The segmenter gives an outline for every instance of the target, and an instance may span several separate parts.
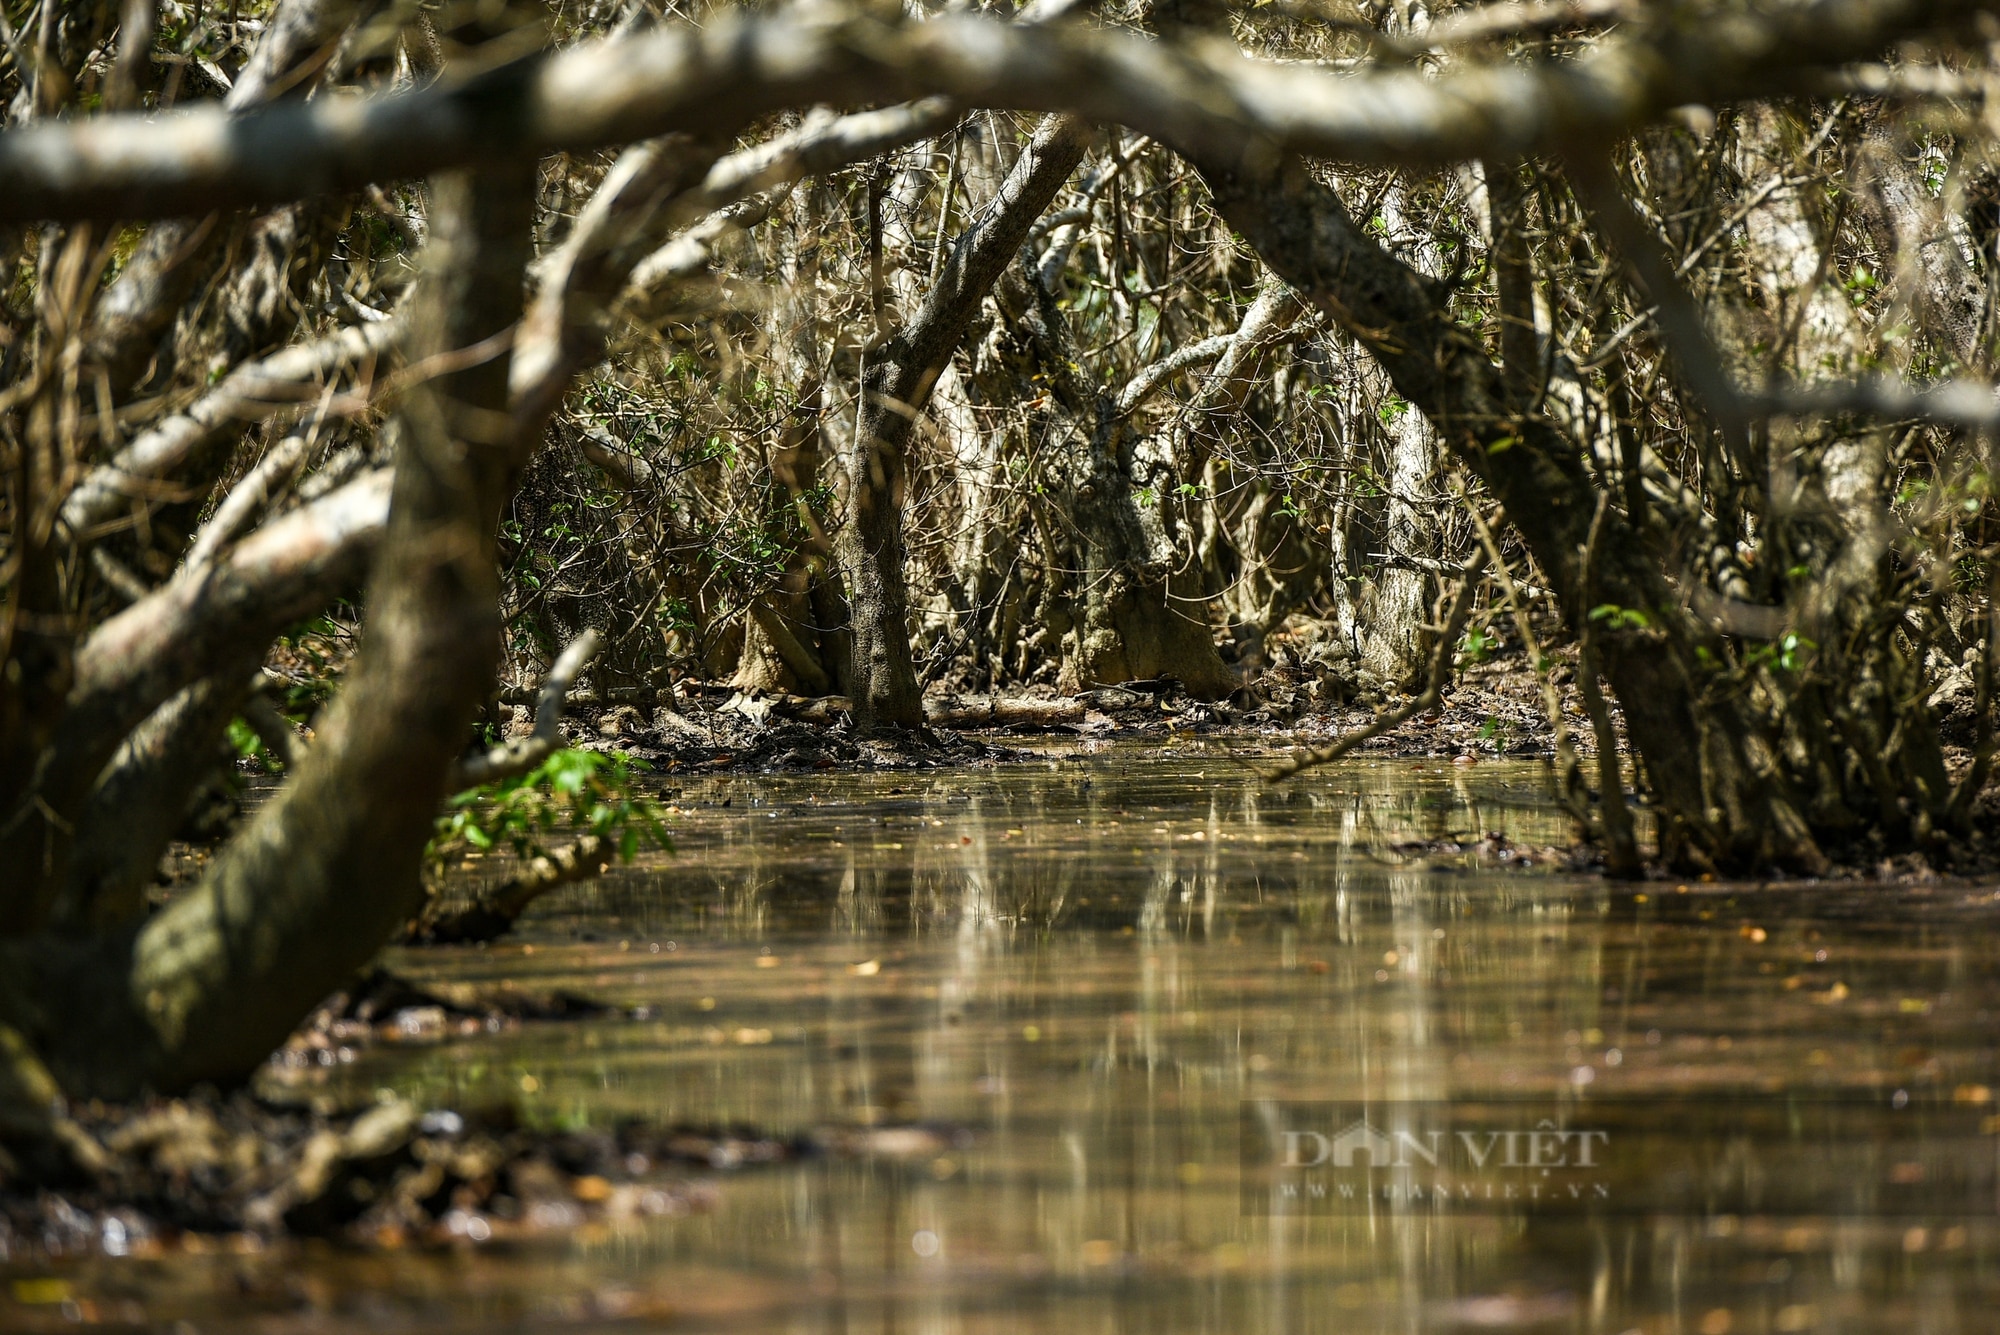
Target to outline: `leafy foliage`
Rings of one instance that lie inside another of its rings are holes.
[[[1595,623],[1600,623],[1613,631],[1622,630],[1642,631],[1651,628],[1653,620],[1643,609],[1629,608],[1607,603],[1591,609],[1589,619]]]
[[[558,750],[526,774],[467,790],[452,797],[427,851],[427,860],[436,871],[473,853],[485,853],[504,846],[523,859],[544,855],[563,840],[593,833],[614,843],[622,860],[631,861],[643,846],[671,852],[673,845],[661,822],[659,806],[636,787],[635,774],[648,768],[638,759],[574,749]]]

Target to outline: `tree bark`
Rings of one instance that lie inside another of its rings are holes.
[[[1208,160],[1238,157],[1251,141],[1272,157],[1303,154],[1401,166],[1508,157],[1611,141],[1681,104],[1718,104],[1799,87],[1801,71],[1873,56],[1904,34],[1958,27],[1987,9],[1983,0],[1819,0],[1811,4],[1731,13],[1726,24],[1684,24],[1672,16],[1600,42],[1580,61],[1346,74],[1248,60],[1222,42],[1185,49],[1079,25],[1011,25],[951,12],[923,23],[893,23],[832,10],[721,14],[708,21],[573,46],[557,54],[365,100],[341,95],[264,109],[238,121],[219,109],[39,122],[0,139],[0,219],[177,217],[242,204],[293,200],[441,170],[592,149],[689,128],[730,135],[769,110],[818,103],[949,95],[982,105],[1066,113],[1128,125]]]
[[[15,870],[7,895],[0,897],[0,935],[28,933],[42,926],[65,880],[77,820],[101,773],[133,728],[178,692],[216,673],[246,673],[244,655],[258,662],[273,636],[360,583],[388,516],[390,498],[387,472],[375,472],[263,526],[212,565],[177,578],[99,626],[75,651],[72,678],[64,699],[47,707],[50,719],[61,725],[36,759],[24,766],[25,791],[7,805],[0,829],[0,857]]]
[[[243,1078],[314,1003],[373,955],[421,903],[420,858],[476,706],[490,688],[498,647],[498,588],[493,549],[494,529],[521,462],[520,442],[508,411],[507,360],[492,355],[412,389],[401,410],[404,427],[386,540],[370,585],[368,633],[345,688],[295,777],[226,849],[200,884],[124,939],[47,965],[51,994],[69,1004],[41,1009],[36,1040],[66,1090],[109,1095]],[[436,184],[433,235],[438,250],[413,327],[413,353],[424,358],[486,345],[517,322],[532,233],[532,168],[444,178]]]
[[[1058,116],[1045,120],[992,203],[957,241],[940,279],[905,326],[867,355],[858,426],[848,459],[850,519],[841,544],[850,602],[852,644],[849,682],[857,729],[865,734],[885,726],[919,728],[925,720],[911,656],[901,528],[907,443],[945,365],[956,350],[986,294],[1026,240],[1030,228],[1082,160],[1088,135],[1080,121]]]
[[[1423,411],[1410,403],[1391,405],[1384,418],[1389,452],[1380,525],[1383,562],[1375,579],[1362,623],[1361,662],[1387,688],[1399,691],[1414,689],[1424,669],[1433,633],[1427,629],[1433,579],[1424,563],[1441,558],[1434,515],[1440,503],[1433,495],[1440,458],[1438,432]],[[1391,234],[1415,233],[1420,239],[1412,250],[1415,267],[1434,279],[1442,276],[1443,259],[1434,238],[1405,214],[1406,192],[1400,182],[1383,192],[1379,213]]]
[[[221,766],[224,730],[247,702],[264,652],[261,644],[214,673],[177,693],[128,735],[77,817],[73,852],[51,918],[55,930],[66,932],[115,932],[139,921],[146,911],[145,892],[167,847],[204,784]]]
[[[733,684],[739,688],[821,695],[843,693],[850,651],[844,617],[830,618],[822,613],[845,608],[845,597],[838,585],[832,544],[821,521],[818,504],[823,436],[824,390],[812,304],[816,280],[808,274],[792,275],[789,328],[775,351],[793,400],[770,460],[772,518],[789,542],[785,565],[774,587],[756,596]]]
[[[1691,667],[1699,631],[1670,618],[1678,599],[1623,517],[1613,514],[1603,524],[1601,566],[1594,589],[1584,571],[1597,495],[1582,449],[1533,405],[1517,397],[1474,333],[1450,319],[1441,286],[1387,253],[1358,230],[1340,199],[1301,164],[1266,166],[1242,157],[1197,163],[1221,211],[1273,269],[1372,352],[1403,396],[1428,417],[1445,445],[1495,496],[1554,586],[1559,606],[1573,628],[1600,603],[1666,612],[1663,626],[1601,635],[1604,671],[1623,710],[1628,735],[1644,759],[1663,814],[1661,844],[1666,861],[1701,865],[1790,865],[1814,871],[1825,864],[1801,819],[1727,709],[1698,717],[1699,684]]]

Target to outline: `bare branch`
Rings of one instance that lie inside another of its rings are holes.
[[[1176,373],[1194,366],[1214,361],[1222,356],[1237,339],[1234,332],[1207,338],[1183,347],[1143,368],[1135,374],[1120,393],[1115,406],[1115,415],[1119,418],[1128,417],[1142,405],[1147,398]]]
[[[1411,50],[1439,50],[1489,41],[1520,37],[1636,16],[1639,8],[1632,0],[1504,0],[1436,21],[1422,33],[1398,43]]]
[[[564,744],[560,728],[568,693],[575,679],[602,648],[602,638],[595,629],[586,629],[563,650],[547,675],[538,698],[534,731],[529,737],[513,739],[475,759],[461,762],[447,786],[453,793],[529,772]]]
[[[585,432],[577,443],[587,461],[604,472],[614,485],[627,492],[648,490],[656,485],[657,472],[649,462],[620,445],[601,429],[593,428]]]
[[[1749,469],[1749,411],[1706,326],[1701,311],[1681,283],[1658,238],[1626,201],[1607,163],[1597,160],[1576,163],[1572,175],[1597,221],[1637,277],[1646,296],[1653,302],[1659,327],[1694,392],[1719,427],[1734,463],[1741,469]]]
[[[689,278],[704,271],[714,260],[716,246],[731,233],[750,229],[765,221],[787,192],[782,188],[753,196],[717,211],[685,230],[640,263],[619,303],[638,316],[656,308],[661,289],[672,281]]]
[[[617,843],[603,835],[591,834],[579,837],[570,844],[529,858],[518,872],[492,891],[481,894],[471,905],[452,910],[436,910],[435,902],[410,928],[405,940],[425,944],[460,944],[489,941],[504,935],[530,906],[543,895],[561,886],[603,875],[617,859]]]
[[[151,592],[151,588],[131,570],[101,547],[91,549],[91,562],[93,570],[118,594],[128,602],[135,602],[145,597]]]
[[[237,112],[265,102],[303,94],[334,54],[341,32],[358,11],[352,0],[289,0],[274,6],[264,33],[236,78],[223,105]]]
[[[821,112],[809,117],[798,129],[719,160],[687,203],[706,212],[725,206],[758,191],[838,169],[949,131],[961,112],[949,98],[933,97],[903,105],[840,116]]]
[[[291,346],[237,370],[183,412],[154,425],[82,481],[64,503],[60,521],[71,534],[80,537],[113,520],[132,500],[154,494],[200,453],[249,423],[294,414],[310,403],[318,381],[388,352],[400,337],[401,323],[393,321],[348,327],[321,341]]]
[[[1052,290],[1084,232],[1083,224],[1089,221],[1103,192],[1151,143],[1150,139],[1140,137],[1124,147],[1099,167],[1085,186],[1077,204],[1037,224],[1035,233],[1048,235],[1049,243],[1037,266],[1039,283]]]
[[[713,245],[725,234],[762,223],[776,201],[779,187],[933,137],[949,128],[958,113],[949,99],[933,98],[911,104],[839,117],[813,116],[795,131],[721,159],[712,167],[698,189],[676,203],[676,213],[684,217],[707,211],[708,215],[639,263],[632,271],[623,302],[642,307],[652,290],[667,282],[698,273],[711,262]]]
[[[389,506],[389,472],[379,469],[263,526],[208,566],[182,574],[97,628],[77,651],[74,683],[67,702],[72,726],[65,745],[88,750],[94,738],[109,748],[154,707],[187,684],[210,673],[242,641],[270,638],[291,621],[316,611],[331,597],[360,580],[367,558],[386,526]]]
[[[193,572],[211,563],[217,554],[263,510],[271,498],[288,485],[316,443],[314,432],[293,434],[278,442],[220,502],[214,513],[197,535],[183,563]]]
[[[586,206],[562,246],[543,260],[543,282],[524,318],[509,369],[511,407],[520,426],[520,441],[531,446],[539,438],[539,427],[559,401],[573,373],[602,356],[608,310],[653,237],[667,225],[697,181],[715,161],[718,150],[708,141],[679,133],[633,146],[624,152]]]
[[[698,29],[685,25],[580,45],[545,58],[381,97],[331,95],[236,116],[218,108],[35,123],[0,137],[0,220],[159,217],[317,195],[467,164],[526,158],[638,140],[677,130],[730,134],[756,116],[785,106],[945,95],[969,104],[1072,113],[1127,125],[1211,162],[1245,162],[1276,150],[1408,166],[1603,143],[1679,105],[1789,91],[1814,70],[1872,56],[1901,34],[1951,26],[1992,8],[1991,0],[1822,0],[1790,7],[1727,12],[1702,25],[1661,24],[1603,41],[1586,60],[1473,68],[1439,79],[1407,69],[1350,76],[1247,59],[1225,42],[1184,49],[1109,30],[1006,24],[964,13],[913,24],[829,11],[721,15]]]
[[[1950,380],[1924,389],[1890,377],[1876,376],[1849,383],[1822,384],[1804,388],[1774,389],[1746,396],[1746,404],[1759,415],[1818,416],[1850,413],[1872,416],[1891,421],[1925,421],[1968,429],[1989,430],[2000,428],[2000,390],[1989,384],[1965,380]]]
[[[1239,370],[1246,356],[1298,336],[1294,324],[1304,307],[1284,284],[1272,282],[1246,312],[1236,331],[1207,338],[1182,348],[1139,370],[1119,393],[1113,409],[1117,420],[1128,417],[1171,376],[1193,366],[1220,360],[1225,363],[1206,386],[1197,408],[1204,411],[1220,405],[1211,400],[1244,388]]]

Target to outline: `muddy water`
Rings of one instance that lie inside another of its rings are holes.
[[[440,1107],[510,1104],[539,1125],[739,1124],[832,1146],[798,1163],[697,1173],[686,1212],[616,1219],[531,1244],[378,1254],[304,1250],[89,1262],[66,1272],[71,1315],[241,1330],[721,1328],[797,1331],[1163,1331],[1968,1332],[2000,1328],[2000,1230],[1994,1222],[2000,903],[1965,888],[1610,885],[1517,853],[1564,838],[1535,766],[1360,762],[1271,788],[1219,747],[1128,751],[947,774],[717,779],[669,789],[679,850],[545,906],[509,942],[482,950],[403,952],[389,962],[419,980],[570,991],[618,1008],[609,1017],[359,1052],[352,1062],[278,1081],[292,1094],[361,1101],[386,1088]],[[0,1299],[0,1326],[57,1314]]]

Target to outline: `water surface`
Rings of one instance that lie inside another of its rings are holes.
[[[690,1211],[616,1220],[530,1244],[377,1254],[308,1247],[59,1266],[72,1316],[211,1330],[762,1329],[792,1331],[1178,1331],[1972,1332],[2000,1327],[1993,1175],[2000,906],[1991,891],[1918,886],[1623,886],[1560,870],[1536,849],[1568,840],[1535,764],[1355,761],[1272,788],[1221,742],[926,774],[731,777],[666,785],[678,850],[546,903],[507,941],[488,948],[397,952],[388,963],[420,981],[570,991],[617,1008],[608,1017],[360,1051],[350,1061],[273,1078],[288,1093],[351,1103],[388,1089],[438,1107],[510,1104],[535,1124],[585,1128],[633,1118],[814,1137],[830,1151],[795,1163],[697,1173]],[[1357,1109],[1389,1130],[1435,1108],[1609,1129],[1598,1205],[1560,1210],[1387,1201],[1329,1209],[1276,1195],[1274,1174],[1242,1164],[1243,1140]],[[0,1325],[62,1325],[63,1313],[18,1287]]]

